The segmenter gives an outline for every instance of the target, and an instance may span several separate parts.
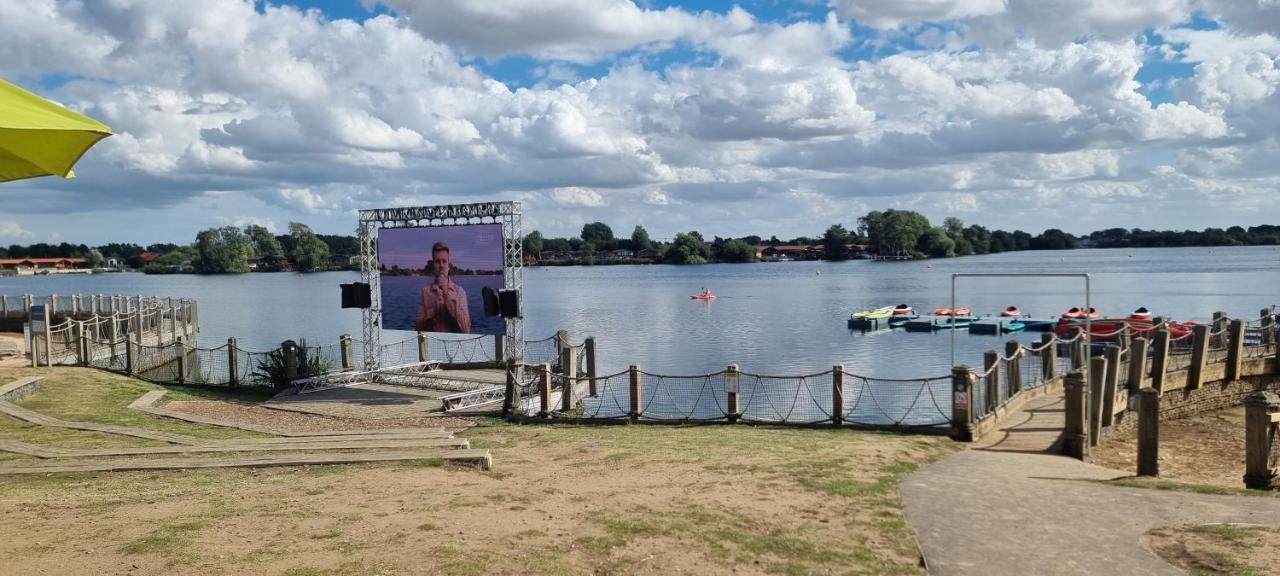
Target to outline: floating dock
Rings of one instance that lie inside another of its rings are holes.
[[[910,320],[906,323],[905,327],[907,331],[918,332],[931,332],[937,330],[949,329],[953,327],[959,329],[968,328],[974,319],[967,317],[954,317],[946,316],[942,317],[930,316]]]
[[[971,333],[978,334],[986,334],[997,335],[1005,333],[1020,331],[1026,327],[1022,319],[1015,317],[993,317],[979,319],[972,322],[969,328]]]
[[[848,328],[852,330],[876,330],[890,327],[890,321],[893,317],[887,316],[882,317],[851,317],[848,321]]]

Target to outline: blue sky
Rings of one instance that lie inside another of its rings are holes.
[[[660,238],[695,229],[707,236],[815,236],[833,222],[851,227],[869,210],[912,209],[939,223],[947,215],[996,228],[1015,222],[1032,233],[1053,227],[1079,233],[1113,226],[1176,229],[1272,223],[1280,180],[1274,159],[1280,152],[1280,6],[1223,0],[1152,0],[1111,5],[1090,0],[930,0],[689,1],[661,0],[344,0],[288,0],[303,11],[269,11],[252,0],[183,0],[86,4],[67,0],[11,0],[0,7],[0,75],[110,124],[115,132],[80,161],[77,180],[40,179],[6,185],[6,211],[0,214],[0,244],[43,241],[188,241],[203,227],[260,223],[280,232],[296,220],[329,234],[354,230],[354,212],[363,208],[514,199],[524,203],[526,227],[550,236],[573,235],[587,222],[602,221],[625,233],[638,223]]]

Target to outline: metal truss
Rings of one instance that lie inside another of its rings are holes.
[[[371,307],[363,310],[364,367],[367,372],[379,369],[381,357],[381,316],[380,269],[378,257],[378,231],[383,228],[432,227],[471,224],[498,223],[502,225],[504,265],[503,276],[505,290],[515,290],[521,301],[523,287],[522,212],[521,203],[508,201],[419,207],[385,208],[360,211],[358,231],[361,250],[361,281],[369,284],[371,292]],[[503,361],[524,357],[524,331],[522,318],[507,318]]]
[[[506,386],[491,386],[489,387],[452,394],[441,397],[442,407],[445,412],[449,412],[467,408],[500,402],[505,399]]]

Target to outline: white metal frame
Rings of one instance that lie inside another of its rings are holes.
[[[503,243],[503,286],[505,290],[515,290],[522,309],[523,267],[521,205],[517,201],[360,210],[358,232],[360,247],[361,279],[371,287],[371,306],[362,311],[363,327],[364,371],[377,371],[380,365],[381,315],[382,310],[378,253],[378,234],[382,228],[421,228],[475,224],[501,224]],[[524,357],[524,330],[522,317],[506,318],[506,332],[504,340],[504,361]]]

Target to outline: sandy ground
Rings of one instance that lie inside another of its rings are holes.
[[[1249,576],[1280,573],[1280,528],[1270,527],[1230,525],[1207,525],[1195,527],[1166,528],[1151,531],[1144,538],[1145,545],[1166,560],[1197,575],[1222,574]]]
[[[25,354],[23,336],[19,333],[0,332],[0,341],[13,342],[17,347],[19,351],[19,356],[0,356],[0,367],[16,367],[29,365],[29,360],[21,354]]]
[[[231,422],[265,426],[277,430],[295,432],[315,432],[411,428],[442,428],[456,432],[470,427],[476,424],[471,419],[448,416],[408,417],[365,419],[346,418],[303,413],[262,407],[248,402],[208,401],[168,401],[161,405],[167,409]]]
[[[1236,407],[1221,411],[1160,423],[1160,478],[1236,488],[1243,488],[1244,460],[1244,407]],[[1136,435],[1110,439],[1095,449],[1091,458],[1092,463],[1136,474],[1137,449]]]
[[[407,465],[364,465],[151,473],[143,472],[3,478],[0,484],[0,550],[6,574],[279,574],[293,576],[324,574],[919,574],[918,551],[900,512],[895,478],[955,447],[947,438],[868,433],[848,430],[774,429],[743,426],[520,426],[499,424],[468,429],[462,436],[495,454],[493,471],[445,467],[430,461]]]

